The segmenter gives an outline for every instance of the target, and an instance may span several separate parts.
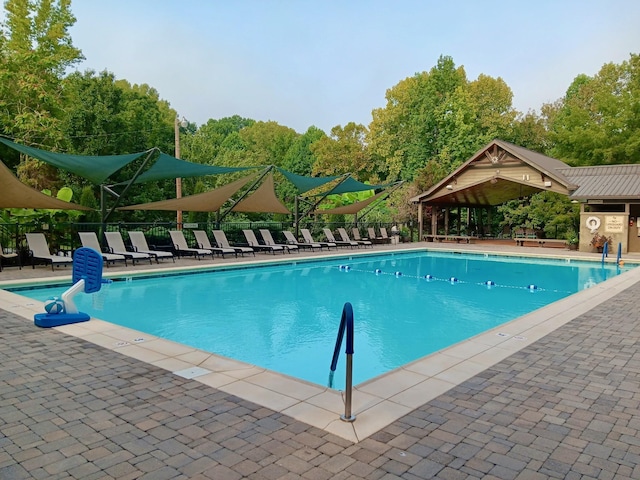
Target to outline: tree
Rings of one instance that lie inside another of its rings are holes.
[[[73,46],[68,30],[76,21],[70,10],[70,0],[7,0],[5,4],[6,19],[0,31],[0,125],[4,134],[32,144],[54,147],[62,144],[63,136],[59,124],[63,116],[65,104],[61,81],[66,70],[83,58],[81,51]]]
[[[506,135],[503,139],[523,147],[544,154],[549,155],[550,145],[549,134],[546,128],[545,120],[544,116],[540,116],[534,111],[530,111],[523,115],[519,115],[513,124],[510,134]]]
[[[568,233],[574,233],[579,231],[579,205],[571,203],[567,196],[551,192],[540,192],[527,199],[515,200],[510,201],[498,207],[498,213],[504,217],[501,224],[509,227],[522,226],[543,231],[546,238],[565,238]]]
[[[74,48],[67,30],[76,22],[70,10],[70,0],[7,0],[5,4],[6,18],[0,31],[0,132],[31,145],[57,147],[64,141],[59,125],[64,112],[64,98],[61,86],[61,79],[66,69],[83,58],[80,50]],[[55,169],[11,151],[8,164],[12,166],[19,164],[18,175],[24,182],[39,189],[60,188]]]
[[[282,168],[298,175],[311,175],[317,159],[311,147],[316,142],[326,137],[326,134],[319,128],[312,126],[302,135],[296,138],[285,155],[282,164]]]
[[[631,54],[630,59],[618,65],[611,63],[605,64],[593,78],[583,74],[576,77],[563,98],[555,107],[548,106],[545,110],[553,144],[552,154],[575,165],[591,165],[633,163],[640,163],[640,54]]]
[[[343,127],[338,125],[332,128],[330,136],[323,136],[311,145],[311,150],[316,159],[313,169],[313,175],[330,176],[351,173],[362,181],[367,180],[376,174],[375,167],[371,162],[365,139],[367,129],[362,125],[351,122]]]
[[[191,161],[204,164],[213,164],[220,165],[218,158],[222,154],[225,149],[225,140],[233,134],[237,134],[241,130],[254,124],[255,120],[235,116],[223,118],[218,120],[210,119],[196,131],[191,135],[186,136],[181,145],[183,156]]]
[[[445,170],[450,171],[464,161],[480,147],[496,137],[504,137],[509,133],[517,113],[512,107],[512,92],[503,80],[480,75],[476,81],[468,82],[463,67],[456,67],[451,57],[441,56],[436,65],[428,72],[419,73],[402,81],[387,91],[387,105],[383,108],[374,110],[367,140],[370,148],[370,156],[385,159],[390,177],[411,180],[430,161],[437,161]]]
[[[83,73],[76,72],[71,74],[65,79],[63,84],[65,95],[68,100],[67,115],[61,123],[62,132],[67,140],[64,150],[70,153],[85,155],[113,155],[140,152],[156,147],[165,152],[173,153],[174,143],[174,125],[175,113],[166,101],[160,99],[157,91],[145,84],[133,86],[124,80],[116,80],[114,74],[106,71],[97,74],[91,70]],[[173,180],[154,182],[152,189],[147,185],[136,185],[127,194],[127,203],[140,203],[168,198],[175,192],[175,185]],[[142,158],[119,171],[108,180],[114,183],[130,180],[141,165]],[[88,181],[61,171],[60,175],[67,183],[82,187],[89,185]],[[142,215],[136,212],[116,213],[116,217],[136,218]],[[93,187],[95,197],[98,189]],[[88,192],[83,192],[86,198]]]

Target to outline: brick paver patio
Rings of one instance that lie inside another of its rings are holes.
[[[54,330],[36,328],[31,322],[0,309],[0,479],[219,479],[443,479],[484,478],[509,479],[640,479],[640,328],[636,306],[640,291],[638,283],[531,345],[356,444],[257,405],[126,356]]]

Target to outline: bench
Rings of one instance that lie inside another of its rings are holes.
[[[424,235],[422,240],[433,242],[435,241],[440,242],[452,242],[461,243],[461,242],[470,244],[471,243],[475,243],[475,237],[464,236],[450,235]]]
[[[567,246],[566,240],[562,239],[543,239],[521,238],[515,238],[516,246],[524,246],[525,242],[537,243],[540,248],[545,246],[552,247],[562,247]]]

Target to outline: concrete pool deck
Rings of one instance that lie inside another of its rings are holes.
[[[357,386],[353,393],[355,423],[342,422],[338,416],[345,411],[340,393],[95,320],[56,329],[39,329],[32,324],[33,313],[42,311],[41,304],[5,291],[0,292],[0,306],[5,326],[1,335],[0,444],[0,478],[385,478],[481,478],[639,478],[640,442],[635,439],[640,424],[637,341],[640,337],[633,306],[640,291],[637,269],[405,367]],[[562,258],[600,257],[561,250],[476,244],[460,246],[427,243],[406,245],[402,247],[552,255]],[[4,270],[0,278],[51,278],[62,274],[42,267]],[[221,264],[229,261],[180,261],[176,267]],[[104,270],[117,275],[134,271],[130,266]],[[261,254],[260,260],[282,259]],[[173,264],[150,268],[174,268]]]

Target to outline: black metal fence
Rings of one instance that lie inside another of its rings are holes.
[[[173,247],[170,237],[169,231],[177,228],[176,222],[132,223],[111,223],[104,225],[100,223],[65,223],[17,222],[15,223],[0,223],[0,244],[5,253],[16,252],[20,253],[23,265],[29,264],[29,251],[24,234],[36,232],[44,233],[52,254],[62,251],[73,251],[82,246],[77,232],[91,231],[96,233],[100,241],[104,244],[103,229],[107,231],[118,231],[122,234],[125,244],[129,246],[128,231],[143,231],[151,248],[170,251]],[[290,222],[259,221],[261,222],[234,222],[220,224],[218,228],[224,231],[229,241],[238,245],[247,244],[242,229],[269,229],[276,242],[287,243],[281,231],[289,230],[295,233],[295,226]],[[315,239],[324,240],[323,228],[328,228],[335,232],[338,227],[345,227],[350,234],[353,227],[358,227],[362,238],[368,237],[367,227],[373,227],[378,233],[380,227],[391,228],[392,223],[333,223],[307,222],[300,228],[308,228]],[[197,229],[205,230],[210,234],[216,227],[216,223],[183,223],[182,228],[188,243],[195,246],[196,242],[191,231]],[[414,232],[404,228],[403,233],[404,241],[412,241]]]

